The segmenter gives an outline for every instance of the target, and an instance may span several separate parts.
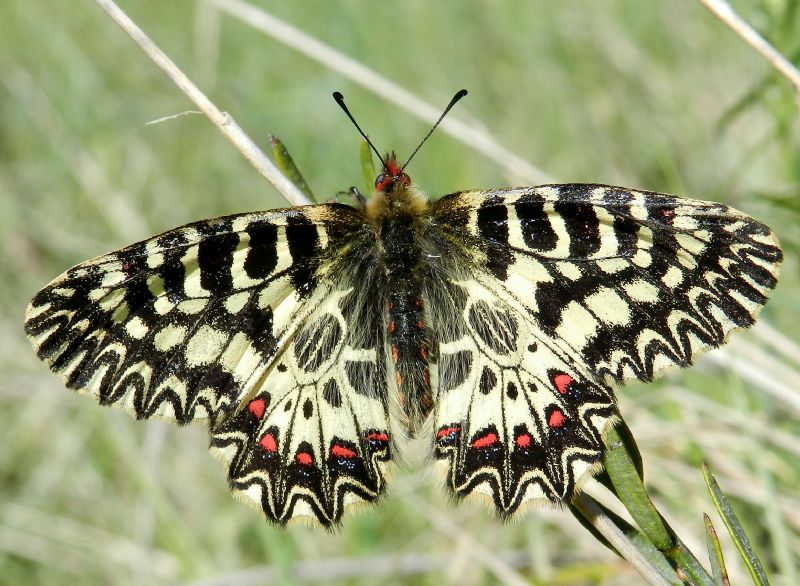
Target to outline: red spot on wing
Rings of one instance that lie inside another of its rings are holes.
[[[564,373],[554,376],[553,381],[559,393],[563,395],[567,393],[567,389],[570,383],[571,383],[575,380],[569,375]]]
[[[334,457],[339,458],[344,458],[351,459],[357,457],[357,453],[350,449],[340,445],[334,444],[331,448],[331,453]]]
[[[262,399],[256,399],[251,401],[248,405],[249,412],[253,414],[258,420],[262,419],[264,415],[266,407],[266,402]]]
[[[516,439],[516,443],[519,448],[524,449],[528,448],[532,444],[532,439],[530,435],[526,433],[519,435]]]
[[[369,441],[373,441],[388,442],[389,438],[388,434],[381,432],[372,432],[367,435],[366,439]]]
[[[455,426],[449,427],[440,429],[437,434],[437,438],[443,438],[459,432],[461,427]]]
[[[299,452],[296,456],[297,463],[303,465],[308,466],[313,463],[313,459],[312,455],[306,452]]]
[[[473,441],[472,446],[474,448],[482,448],[490,446],[497,442],[498,438],[496,434],[491,432]]]
[[[548,425],[552,428],[558,428],[562,426],[566,421],[566,417],[560,409],[556,408],[551,413],[548,420]]]
[[[277,448],[277,444],[275,438],[271,433],[267,433],[260,439],[259,443],[263,449],[269,452],[276,452]]]

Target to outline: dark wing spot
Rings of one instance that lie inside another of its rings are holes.
[[[484,366],[481,375],[479,383],[479,389],[482,394],[487,394],[494,388],[497,383],[497,377],[488,367]]]
[[[597,252],[600,248],[599,221],[592,204],[585,202],[566,201],[554,203],[554,209],[561,215],[570,239],[569,250],[571,258],[582,258]]]
[[[547,214],[544,209],[544,200],[537,196],[537,200],[529,201],[521,201],[515,204],[515,211],[519,222],[523,240],[527,246],[534,250],[548,251],[556,248],[558,239]]]
[[[234,233],[227,233],[201,240],[198,246],[198,263],[200,271],[200,283],[203,288],[214,293],[224,293],[232,288],[232,279],[231,268],[233,260],[233,254],[239,242],[239,236]]]
[[[456,388],[465,382],[472,368],[472,352],[466,350],[462,350],[451,354],[442,354],[439,358],[438,366],[439,374],[439,391],[447,391]]]
[[[518,395],[518,390],[516,385],[513,381],[509,381],[507,385],[506,392],[509,399],[515,400]]]
[[[348,380],[355,391],[362,394],[374,397],[380,396],[382,392],[382,384],[379,386],[378,370],[375,364],[371,362],[361,361],[348,361],[345,365],[345,370]]]
[[[244,264],[244,269],[250,279],[266,278],[275,268],[278,260],[276,247],[278,231],[278,227],[268,221],[253,221],[246,229],[250,239],[246,258]]]
[[[293,262],[291,277],[292,283],[296,290],[302,295],[308,295],[316,286],[317,281],[316,272],[319,260],[319,237],[316,226],[303,215],[287,217],[287,224],[285,230],[288,246]]]
[[[339,408],[342,404],[342,400],[339,387],[335,379],[332,378],[327,381],[323,390],[323,398],[328,404],[335,408]]]

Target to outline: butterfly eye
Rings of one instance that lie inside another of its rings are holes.
[[[382,173],[377,176],[377,177],[375,181],[375,185],[376,189],[380,189],[381,185],[385,182],[386,178],[386,173]]]
[[[405,173],[401,173],[398,177],[399,181],[401,181],[403,185],[407,186],[411,186],[411,181],[409,176]]]

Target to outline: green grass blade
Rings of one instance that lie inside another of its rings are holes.
[[[709,516],[704,513],[704,521],[706,529],[707,546],[708,550],[713,579],[718,586],[729,586],[730,583],[728,578],[723,555],[719,539]]]
[[[276,164],[283,174],[298,187],[303,194],[313,201],[318,202],[304,178],[300,172],[282,141],[273,135],[269,135],[269,139],[272,151]]]
[[[616,425],[606,433],[606,449],[604,455],[605,469],[611,482],[614,492],[629,512],[640,529],[644,537],[665,556],[675,570],[685,575],[690,583],[714,586],[713,578],[702,565],[676,536],[652,503],[643,484],[641,475],[642,467],[638,448],[632,435],[623,427],[622,434]]]
[[[372,151],[369,145],[366,141],[362,140],[360,144],[360,164],[365,187],[365,193],[369,194],[373,192],[375,188],[375,179],[377,175],[372,156]]]
[[[604,461],[605,469],[613,485],[614,491],[629,512],[640,529],[656,548],[662,551],[670,550],[675,544],[660,515],[651,502],[640,477],[635,458],[628,450],[626,441],[614,425],[608,432],[606,436],[606,449],[604,453]]]
[[[753,550],[749,540],[730,503],[721,490],[716,480],[704,462],[702,467],[704,478],[717,510],[726,526],[731,537],[747,567],[754,583],[763,586],[769,586],[769,581],[758,557]]]

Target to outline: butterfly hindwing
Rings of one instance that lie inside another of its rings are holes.
[[[390,459],[390,437],[388,423],[385,368],[382,344],[365,342],[376,337],[359,333],[358,328],[372,328],[371,315],[352,315],[359,292],[353,287],[344,290],[321,289],[306,303],[315,307],[255,390],[246,407],[212,432],[212,451],[228,464],[229,479],[233,492],[261,509],[271,519],[282,524],[294,518],[316,519],[324,525],[337,524],[348,505],[376,500],[384,490],[385,463]]]
[[[459,333],[440,338],[436,367],[435,455],[448,464],[447,485],[455,495],[464,496],[474,493],[490,497],[500,515],[507,516],[529,501],[562,501],[571,497],[582,477],[600,462],[602,451],[602,431],[615,414],[613,394],[610,388],[593,380],[593,374],[571,355],[560,348],[538,330],[535,323],[513,299],[503,298],[475,279],[452,282],[447,298],[458,302],[452,305],[433,302],[439,309],[433,320],[433,328],[447,336],[446,323],[460,322],[464,325]]]

